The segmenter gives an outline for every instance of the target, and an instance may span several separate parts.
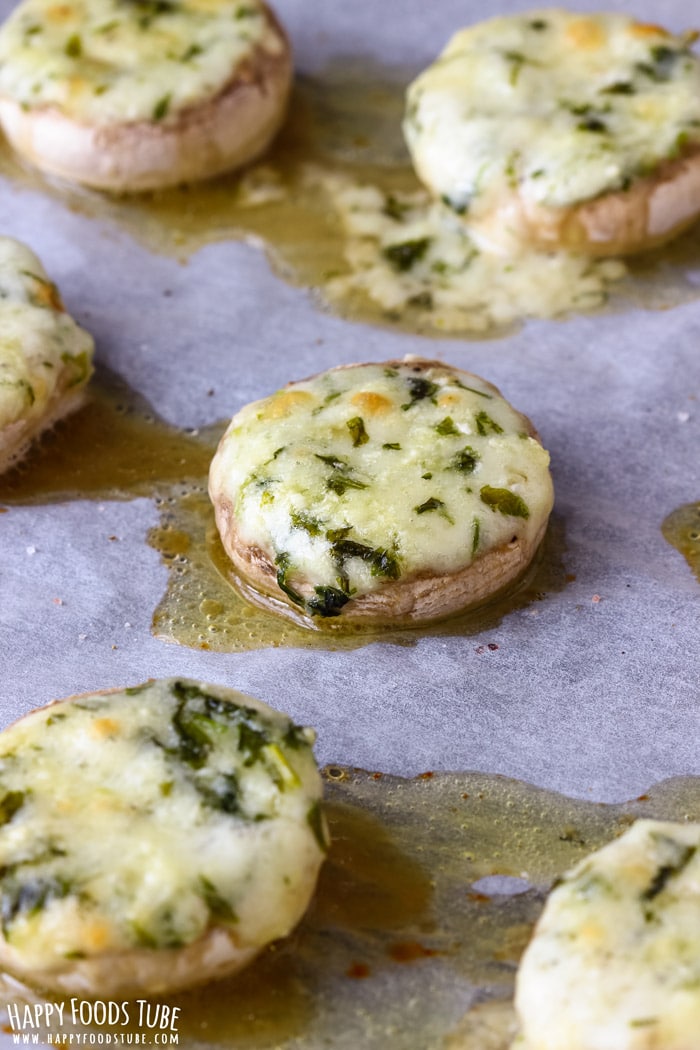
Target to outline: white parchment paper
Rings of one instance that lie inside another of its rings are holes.
[[[440,357],[489,379],[536,424],[552,456],[557,522],[565,537],[564,568],[575,578],[566,588],[506,617],[498,627],[475,636],[418,639],[412,649],[380,643],[344,653],[274,648],[226,656],[165,644],[150,636],[150,618],[166,586],[167,571],[144,537],[159,518],[153,501],[84,502],[11,509],[0,517],[0,715],[3,724],[52,698],[179,673],[231,685],[265,699],[318,730],[318,759],[408,775],[429,769],[471,769],[505,774],[581,797],[611,801],[634,796],[665,776],[700,773],[700,629],[700,586],[682,557],[662,538],[660,523],[676,506],[700,499],[700,300],[657,313],[634,305],[608,315],[530,324],[502,339],[476,341],[430,339],[343,321],[318,309],[309,295],[274,276],[262,252],[241,242],[208,246],[184,264],[151,254],[118,229],[74,213],[47,195],[0,182],[0,231],[29,242],[59,285],[69,310],[96,336],[98,361],[119,373],[169,421],[191,428],[230,416],[243,404],[289,381],[337,364],[417,354]],[[393,0],[389,5],[370,0],[277,0],[276,6],[291,35],[300,70],[321,71],[338,56],[361,55],[417,70],[430,61],[456,27],[497,12],[476,0]],[[681,29],[699,12],[685,3],[614,0],[607,6]],[[529,5],[501,0],[497,11],[524,10]],[[580,10],[597,10],[601,4],[579,0]]]

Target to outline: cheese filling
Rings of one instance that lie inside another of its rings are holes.
[[[527,422],[489,384],[476,377],[440,365],[410,360],[393,366],[367,365],[329,371],[245,407],[233,420],[211,465],[210,490],[214,499],[231,501],[240,542],[262,548],[277,567],[277,582],[292,602],[314,615],[334,617],[353,596],[370,593],[391,582],[424,573],[439,574],[460,571],[489,550],[509,543],[515,535],[533,538],[551,509],[552,491],[547,452],[527,432]]]
[[[475,333],[516,323],[527,317],[553,318],[574,311],[594,310],[605,305],[611,287],[627,274],[622,261],[592,259],[562,251],[544,252],[521,246],[505,257],[482,249],[460,217],[441,201],[432,200],[426,192],[388,194],[375,186],[358,184],[343,176],[327,176],[319,182],[331,200],[346,234],[344,253],[350,272],[327,279],[324,291],[334,302],[348,302],[359,293],[380,306],[389,317],[407,315],[420,327]]]
[[[240,66],[259,48],[272,55],[279,54],[285,45],[260,0],[23,0],[0,29],[0,92],[28,109],[55,107],[74,120],[97,123],[167,120],[169,115],[216,95],[226,86]]]
[[[289,932],[288,911],[312,872],[311,883],[325,845],[323,818],[319,811],[320,782],[311,750],[314,732],[293,725],[288,718],[237,692],[184,680],[167,680],[104,695],[82,697],[40,709],[9,728],[0,736],[0,916],[4,939],[23,965],[45,968],[108,951],[136,948],[176,948],[193,942],[214,925],[231,929],[240,945],[259,945]]]
[[[58,291],[33,253],[21,243],[8,238],[0,238],[0,439],[4,429],[18,425],[25,429],[39,422],[55,399],[71,389],[77,390],[86,383],[92,371],[93,340],[64,310]]]
[[[494,19],[457,32],[436,62],[417,78],[409,88],[404,131],[418,171],[424,181],[459,213],[486,211],[505,194],[516,190],[526,202],[556,207],[572,205],[611,191],[625,190],[631,182],[700,143],[700,59],[690,51],[693,35],[677,36],[618,14],[581,15],[554,8]]]
[[[548,1050],[552,1048],[636,1050],[685,1050],[696,1045],[700,1024],[700,825],[639,820],[620,838],[577,865],[551,894],[518,974],[516,1002],[522,1026],[522,1050]]]

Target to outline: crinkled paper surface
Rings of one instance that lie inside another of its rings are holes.
[[[150,633],[151,617],[166,587],[167,571],[145,537],[159,519],[153,500],[74,502],[11,508],[0,516],[0,691],[2,724],[56,697],[179,674],[233,686],[262,698],[318,730],[318,759],[409,776],[428,770],[475,770],[506,775],[582,798],[612,801],[633,797],[664,777],[699,773],[700,582],[661,534],[661,522],[677,507],[700,499],[700,298],[664,311],[630,305],[609,314],[527,324],[505,337],[480,341],[438,340],[341,320],[274,274],[261,250],[239,242],[219,243],[199,251],[184,264],[149,252],[113,225],[84,217],[49,195],[3,182],[0,186],[0,232],[23,239],[39,254],[73,314],[97,338],[97,358],[147,398],[167,421],[194,428],[231,416],[246,401],[332,365],[416,354],[439,357],[486,377],[534,421],[551,456],[567,586],[503,618],[499,625],[466,637],[418,637],[412,647],[378,643],[348,651],[268,649],[232,654],[203,652],[158,641]],[[487,13],[476,0],[394,0],[387,6],[368,0],[277,0],[277,10],[291,33],[299,69],[321,74],[337,56],[356,55],[416,71],[432,59],[452,30]],[[667,26],[681,30],[692,13],[684,3],[669,2],[662,13]],[[651,0],[611,5],[652,21],[660,15]],[[579,0],[578,9],[598,10],[599,3]],[[498,10],[527,9],[503,0]]]

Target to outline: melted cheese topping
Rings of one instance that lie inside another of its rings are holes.
[[[559,207],[587,200],[607,192],[626,188],[633,179],[650,173],[663,162],[700,143],[700,60],[690,52],[691,37],[674,37],[658,27],[640,24],[621,14],[580,15],[552,8],[526,14],[496,18],[458,32],[435,63],[410,85],[404,131],[421,179],[459,211],[486,212],[493,200],[514,189],[529,202]]]
[[[439,574],[459,571],[489,550],[508,543],[515,536],[534,536],[553,505],[548,453],[527,433],[528,423],[484,380],[446,366],[408,359],[400,365],[365,365],[328,371],[245,407],[233,420],[212,463],[209,486],[213,499],[232,503],[240,542],[261,548],[278,567],[278,582],[291,600],[313,614],[334,615],[349,597],[371,592],[390,582],[422,573]],[[299,588],[313,595],[302,599]]]
[[[167,119],[169,115],[217,95],[233,77],[237,69],[259,49],[278,55],[287,45],[272,24],[261,0],[44,0],[23,0],[0,30],[0,91],[27,108],[56,107],[69,117],[94,124]]]
[[[551,894],[522,962],[518,977],[516,1003],[521,1021],[523,1050],[691,1050],[696,1047],[700,1025],[700,825],[639,820],[624,836],[580,863]]]
[[[376,187],[358,184],[343,176],[327,176],[319,181],[331,200],[347,235],[344,252],[350,273],[330,278],[325,285],[327,295],[335,302],[349,301],[360,292],[391,314],[408,314],[418,326],[446,331],[481,332],[532,317],[556,317],[569,312],[596,309],[605,304],[610,286],[624,277],[627,269],[619,260],[595,260],[561,251],[546,253],[514,245],[508,257],[483,250],[473,239],[465,223],[449,207],[422,192],[388,194]]]
[[[22,439],[25,430],[35,427],[63,394],[78,389],[86,383],[92,371],[93,340],[64,310],[58,292],[35,255],[24,245],[8,238],[0,238],[0,452],[6,451],[6,446]]]
[[[318,808],[320,781],[311,751],[314,735],[258,701],[232,690],[172,679],[109,694],[75,698],[34,712],[2,733],[0,747],[0,909],[4,939],[23,966],[45,969],[78,958],[122,949],[178,947],[193,942],[214,925],[233,929],[239,945],[259,946],[290,931],[290,906],[296,919],[300,883],[310,894],[325,844],[323,819]]]

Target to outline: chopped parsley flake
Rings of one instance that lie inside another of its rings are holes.
[[[410,401],[400,406],[405,411],[412,407],[419,401],[428,399],[435,403],[435,397],[440,388],[436,384],[422,376],[411,376],[407,378],[410,395]]]
[[[369,436],[365,428],[364,422],[361,417],[357,416],[347,421],[346,425],[352,437],[353,447],[357,447],[366,444],[369,440]]]
[[[485,436],[489,433],[499,434],[503,433],[503,428],[483,410],[476,415],[475,420],[479,435]]]
[[[426,255],[432,239],[427,237],[390,245],[383,249],[383,255],[397,272],[407,272]]]
[[[81,57],[83,52],[82,40],[79,34],[72,34],[68,39],[65,46],[65,52],[68,57],[75,58]]]
[[[172,95],[168,93],[159,100],[154,107],[152,115],[152,119],[155,121],[159,121],[163,119],[167,116],[170,106]]]
[[[450,464],[451,468],[465,474],[469,474],[473,473],[480,458],[477,452],[471,446],[465,446],[465,448],[456,453]]]
[[[442,421],[435,425],[436,432],[442,436],[459,436],[460,432],[451,417],[447,416]]]
[[[506,516],[529,519],[529,510],[525,502],[520,496],[506,488],[500,488],[486,485],[480,489],[480,500],[492,509]]]

